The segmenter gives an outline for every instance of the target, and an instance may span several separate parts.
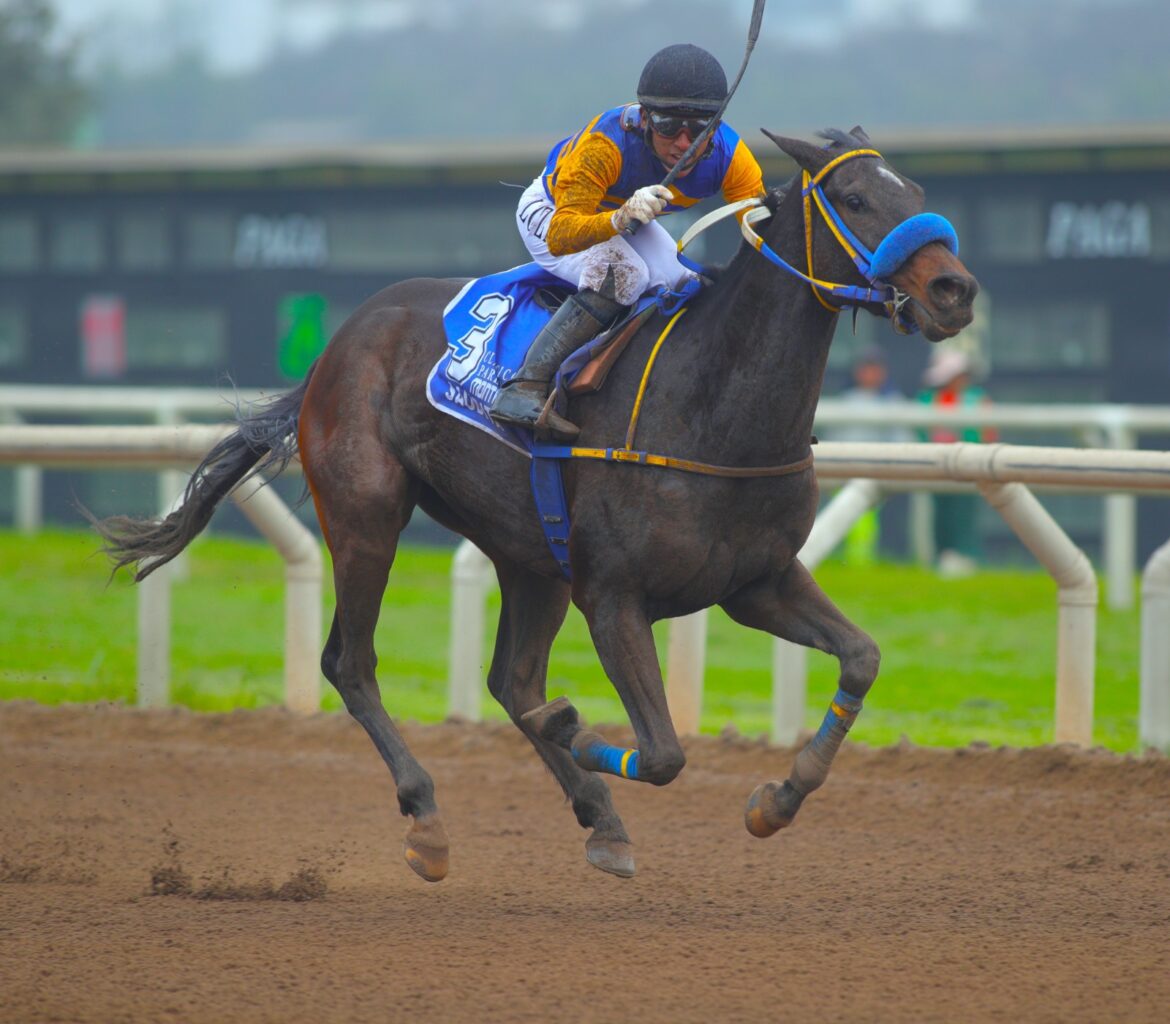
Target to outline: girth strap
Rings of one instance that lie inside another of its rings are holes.
[[[539,443],[533,446],[533,455],[538,459],[561,459],[580,458],[658,467],[700,474],[732,478],[775,477],[801,472],[813,465],[814,457],[812,451],[805,457],[794,462],[776,466],[750,467],[731,467],[623,448],[590,448],[574,446],[559,446]]]

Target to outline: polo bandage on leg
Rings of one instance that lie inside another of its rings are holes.
[[[803,796],[822,785],[828,774],[834,757],[862,707],[862,700],[839,688],[818,731],[812,739],[797,756],[789,781],[796,790]]]

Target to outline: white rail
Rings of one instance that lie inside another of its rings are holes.
[[[994,405],[962,410],[942,410],[913,401],[861,403],[825,397],[818,403],[817,430],[830,431],[836,427],[870,424],[888,427],[921,428],[946,424],[987,426],[1024,431],[1066,431],[1082,444],[1126,450],[1135,448],[1139,434],[1170,434],[1170,406],[1103,404]],[[232,418],[236,402],[246,404],[278,393],[282,389],[250,389],[227,393],[207,389],[30,385],[0,385],[0,422],[20,423],[24,417],[97,415],[149,420],[160,425],[179,424],[190,418]],[[1133,603],[1137,542],[1135,497],[1125,493],[1113,493],[1104,497],[1102,548],[1106,599],[1112,608],[1129,608]],[[41,468],[29,465],[16,470],[15,525],[23,532],[32,533],[41,526]],[[162,495],[168,496],[178,490],[174,470],[164,470],[160,483]]]
[[[320,708],[320,674],[318,664],[321,647],[322,560],[317,540],[272,490],[254,478],[244,481],[231,492],[232,500],[280,553],[286,564],[284,667],[285,705],[306,714]],[[232,428],[223,426],[138,427],[51,426],[0,426],[0,464],[48,466],[94,470],[113,467],[152,469],[190,467]],[[137,700],[141,706],[165,706],[169,701],[172,562],[145,579],[138,589]]]
[[[1116,451],[973,444],[823,444],[817,447],[817,477],[855,480],[820,517],[801,557],[813,564],[832,549],[857,516],[877,500],[880,486],[923,489],[976,485],[1057,581],[1061,609],[1058,626],[1056,740],[1087,744],[1091,741],[1095,635],[1096,581],[1087,560],[1022,484],[1026,483],[1064,490],[1170,493],[1170,452]],[[105,466],[135,466],[146,470],[190,465],[231,428],[222,426],[92,428],[57,426],[0,426],[0,464],[69,466],[93,469]],[[288,600],[305,610],[308,620],[286,625],[286,642],[301,641],[295,652],[286,646],[286,694],[293,706],[316,706],[317,674],[313,669],[312,700],[304,681],[290,681],[289,670],[308,661],[319,647],[320,568],[315,541],[271,491],[240,488],[247,512],[279,547],[290,566],[289,578],[318,588],[315,594]],[[1164,747],[1170,734],[1170,675],[1163,643],[1170,630],[1170,548],[1167,544],[1150,561],[1143,589],[1143,641],[1141,733],[1142,741]],[[483,636],[482,600],[490,579],[484,557],[465,543],[455,561],[461,589],[456,611],[472,618],[471,628],[452,625],[451,706],[470,718],[478,717]],[[678,668],[668,683],[681,732],[698,730],[704,648],[701,636],[671,636],[669,664],[687,667],[687,681]],[[774,731],[778,740],[789,739],[802,725],[803,676],[789,670],[778,653],[774,698]],[[167,601],[149,589],[139,591],[147,626]],[[140,646],[140,659],[158,663],[159,637],[153,633],[154,650]],[[674,622],[703,629],[706,621],[702,614]],[[465,641],[474,645],[470,653],[457,646]],[[143,699],[153,699],[146,682]]]

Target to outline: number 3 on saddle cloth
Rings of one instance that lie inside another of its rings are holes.
[[[540,457],[541,445],[530,431],[496,424],[487,413],[499,388],[516,375],[536,334],[552,317],[551,303],[541,301],[542,293],[557,292],[566,295],[574,290],[567,283],[531,263],[469,282],[450,302],[442,314],[449,347],[427,377],[427,398],[433,407],[485,432],[532,459],[531,482],[538,515],[547,541],[565,579],[571,579],[568,550],[569,519],[562,483],[560,457]],[[565,361],[556,377],[558,406],[566,402],[566,392],[584,368],[636,318],[639,325],[655,310],[673,314],[700,286],[697,280],[682,292],[663,292],[640,299],[621,323],[579,348]]]

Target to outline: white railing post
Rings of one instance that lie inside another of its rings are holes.
[[[16,531],[23,535],[33,535],[42,529],[43,515],[43,473],[39,466],[31,465],[19,465],[14,468],[14,499],[13,518]],[[10,409],[0,408],[0,423],[17,425],[23,422],[20,416]]]
[[[20,466],[15,469],[14,479],[15,501],[14,516],[15,526],[18,532],[24,535],[34,535],[41,530],[43,523],[43,471],[37,466]]]
[[[1134,606],[1135,565],[1137,558],[1137,504],[1134,495],[1116,493],[1106,495],[1103,500],[1102,540],[1106,598],[1107,606],[1115,610],[1128,610]]]
[[[1141,744],[1170,753],[1170,541],[1157,549],[1147,563],[1142,580],[1139,737]]]
[[[1103,502],[1102,549],[1106,587],[1106,604],[1113,610],[1127,610],[1133,607],[1135,570],[1137,558],[1137,500],[1130,494],[1115,493],[1106,495]],[[1123,451],[1133,450],[1136,446],[1135,432],[1120,423],[1110,423],[1106,432],[1111,447]]]
[[[243,481],[230,496],[244,514],[277,549],[285,562],[285,705],[291,710],[301,713],[317,712],[320,707],[320,666],[322,627],[322,556],[317,540],[273,490],[260,477],[254,476]]]
[[[486,620],[485,609],[487,594],[495,582],[494,567],[486,555],[468,539],[459,544],[453,559],[451,572],[452,592],[449,647],[448,712],[471,721],[479,721],[481,717],[481,692],[486,674],[483,665]]]
[[[1055,712],[1055,741],[1089,746],[1092,742],[1096,633],[1097,581],[1088,558],[1073,543],[1030,491],[1021,483],[980,483],[980,491],[1058,584],[1058,627]]]
[[[678,735],[698,735],[700,730],[708,619],[708,609],[671,620],[668,643],[666,682],[666,696],[673,724]]]
[[[937,556],[934,539],[934,504],[932,492],[924,491],[915,491],[910,496],[909,525],[909,547],[914,563],[920,566],[927,567],[933,566]]]
[[[165,564],[137,585],[137,636],[136,701],[140,708],[160,708],[170,704],[170,665],[171,577],[170,567]]]
[[[778,638],[773,641],[772,661],[773,681],[772,724],[771,731],[773,742],[785,746],[794,744],[804,724],[807,701],[807,648]],[[818,514],[810,534],[798,555],[805,568],[812,571],[843,541],[855,523],[870,509],[880,503],[883,494],[876,481],[869,479],[854,479],[845,485]]]

